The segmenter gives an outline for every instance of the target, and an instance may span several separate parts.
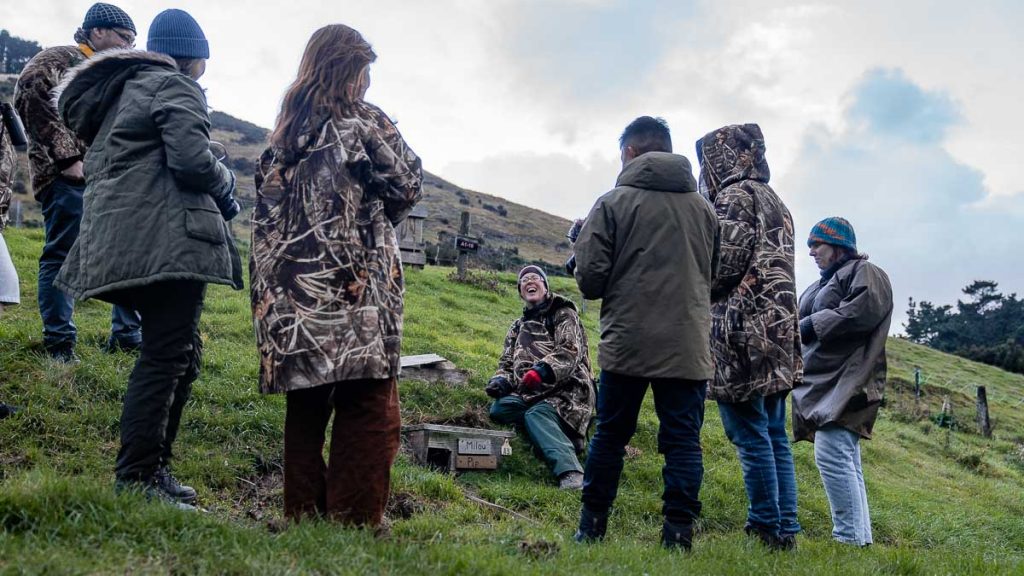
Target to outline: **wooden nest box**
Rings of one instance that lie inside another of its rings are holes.
[[[400,257],[403,265],[423,268],[426,262],[425,245],[423,238],[423,232],[424,222],[427,216],[426,207],[418,204],[409,214],[395,229],[400,251]]]
[[[407,447],[417,464],[433,467],[449,472],[471,470],[496,470],[503,456],[511,453],[510,439],[515,436],[514,432],[429,424],[420,424],[403,427],[402,431]]]

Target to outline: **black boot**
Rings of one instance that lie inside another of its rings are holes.
[[[607,512],[600,514],[590,510],[585,505],[582,507],[578,530],[574,535],[574,541],[581,543],[590,543],[603,540],[606,532],[608,515]]]
[[[8,405],[0,401],[0,419],[2,419],[11,416],[21,410],[17,407]]]
[[[764,546],[773,552],[778,551],[785,551],[795,549],[796,545],[795,535],[782,536],[772,532],[765,528],[753,525],[748,522],[744,527],[744,532],[749,536],[756,536]]]
[[[197,511],[196,507],[188,503],[176,499],[172,497],[159,486],[155,477],[148,480],[122,480],[120,479],[115,482],[115,492],[119,494],[129,492],[137,492],[143,494],[147,500],[159,502],[169,505],[180,510],[189,511]]]
[[[176,478],[171,474],[170,469],[166,464],[158,468],[154,474],[153,482],[156,487],[171,498],[180,502],[184,502],[190,504],[194,504],[197,497],[197,493],[192,487],[180,484]]]
[[[693,530],[693,526],[692,522],[675,522],[665,519],[663,523],[662,536],[661,540],[662,546],[668,549],[675,549],[688,552],[692,549]]]

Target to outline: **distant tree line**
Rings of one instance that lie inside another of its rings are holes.
[[[907,337],[912,341],[949,353],[1002,368],[1009,371],[1024,374],[1024,299],[1018,299],[1016,294],[1004,295],[998,291],[998,284],[993,281],[975,281],[962,290],[968,298],[967,302],[958,300],[955,307],[951,305],[935,306],[931,302],[923,301],[917,303],[911,298],[909,302],[908,319],[905,325]]]
[[[0,33],[0,72],[7,74],[20,74],[26,64],[34,55],[43,49],[38,42],[27,40],[12,35],[4,28]]]

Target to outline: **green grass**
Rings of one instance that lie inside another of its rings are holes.
[[[656,447],[657,420],[648,397],[633,444],[641,453],[627,463],[607,542],[581,547],[570,540],[579,509],[578,493],[562,493],[520,437],[499,472],[446,475],[417,467],[401,454],[393,472],[395,500],[405,504],[392,509],[393,530],[389,539],[323,522],[304,523],[281,532],[269,529],[281,515],[280,471],[284,398],[259,396],[247,293],[211,287],[202,324],[207,351],[204,369],[186,413],[177,446],[176,474],[200,491],[205,514],[189,514],[113,493],[113,461],[117,449],[120,400],[134,357],[100,352],[109,326],[109,307],[99,302],[82,303],[76,313],[82,363],[72,369],[52,364],[42,358],[39,320],[35,305],[35,273],[42,236],[40,230],[10,230],[4,234],[22,274],[23,303],[0,316],[0,399],[26,408],[18,416],[0,421],[0,573],[254,573],[527,574],[756,573],[779,574],[965,574],[1024,573],[1024,421],[1014,403],[1024,396],[1024,378],[897,340],[890,340],[890,384],[874,440],[864,443],[864,462],[877,545],[862,551],[831,542],[827,502],[807,442],[794,446],[799,488],[799,515],[805,530],[795,554],[768,554],[742,534],[746,503],[738,461],[723,433],[716,407],[709,403],[703,438],[705,457],[704,511],[694,553],[686,556],[659,550],[661,463]],[[401,382],[403,421],[473,422],[485,417],[488,400],[481,390],[494,367],[506,329],[521,311],[513,290],[503,295],[447,281],[448,269],[408,270],[405,354],[438,352],[470,372],[470,382],[462,386]],[[973,431],[974,384],[988,385],[996,427],[994,438],[985,440]],[[464,489],[530,518],[525,521],[482,508],[463,497]],[[946,395],[962,428],[942,429],[931,421]],[[584,316],[596,360],[598,306],[589,302]],[[920,366],[928,380],[923,398],[913,397],[913,366]],[[554,290],[579,299],[569,279],[552,279]]]

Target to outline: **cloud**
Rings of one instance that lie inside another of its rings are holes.
[[[1009,263],[1018,260],[1019,229],[1024,225],[1024,197],[991,197],[981,171],[958,160],[944,148],[946,133],[961,120],[958,107],[947,93],[920,88],[900,70],[875,69],[867,72],[848,94],[843,129],[833,131],[819,125],[807,130],[797,161],[776,186],[793,212],[800,240],[817,220],[834,215],[848,217],[858,234],[858,248],[871,254],[872,260],[888,272],[893,283],[895,304],[893,331],[901,331],[908,297],[950,304],[959,296],[959,289],[977,279],[996,280],[1007,292],[1024,289],[1024,271]],[[798,282],[804,286],[817,278],[810,258],[798,256]],[[797,255],[805,251],[801,240]]]

